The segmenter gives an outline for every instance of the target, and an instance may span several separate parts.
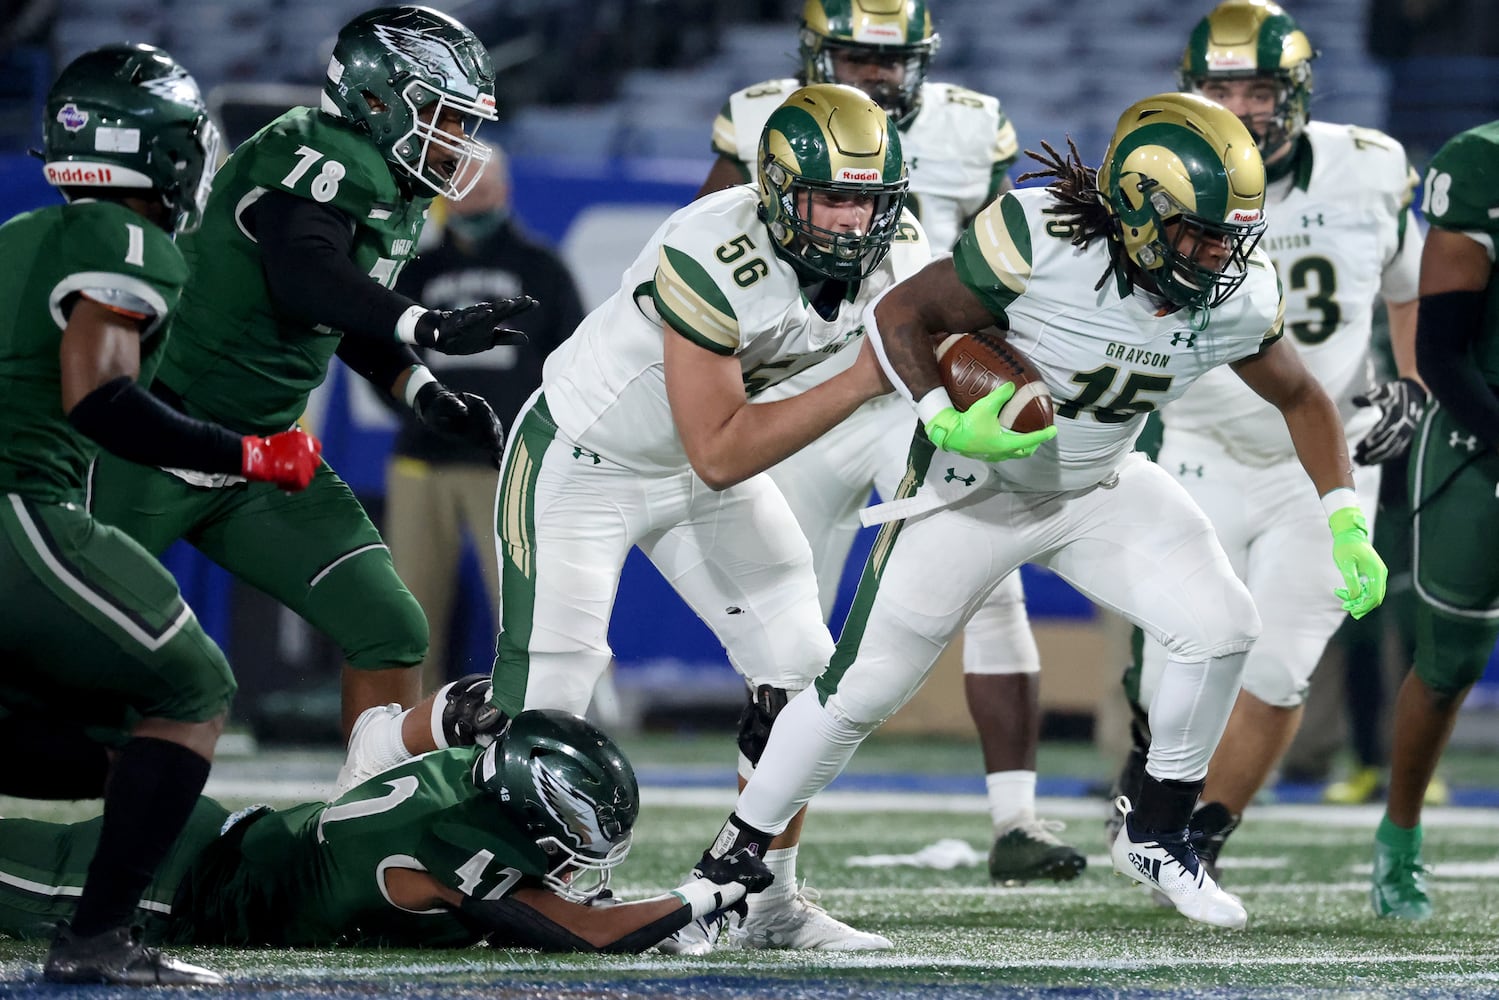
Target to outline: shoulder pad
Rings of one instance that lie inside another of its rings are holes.
[[[238,149],[233,155],[248,157],[247,178],[253,185],[288,193],[339,208],[356,219],[365,218],[372,207],[393,205],[410,200],[400,191],[385,160],[373,144],[338,121],[311,109],[296,108],[281,117]]]

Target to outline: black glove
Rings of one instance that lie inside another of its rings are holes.
[[[1399,378],[1379,385],[1363,394],[1353,397],[1354,405],[1361,407],[1375,406],[1382,410],[1378,422],[1355,447],[1354,460],[1361,465],[1378,465],[1404,455],[1421,419],[1429,397],[1425,389],[1412,378]]]
[[[754,894],[768,888],[774,880],[774,875],[760,858],[746,849],[742,848],[721,857],[715,857],[707,850],[692,871],[693,877],[725,888],[735,883],[743,887],[744,894]],[[737,898],[738,894],[729,894]]]
[[[468,355],[481,353],[501,344],[524,342],[526,338],[523,332],[503,327],[503,322],[536,306],[538,302],[529,296],[522,295],[454,310],[430,310],[417,320],[414,337],[417,344],[447,355]]]
[[[429,429],[445,435],[462,439],[488,450],[494,467],[499,470],[503,460],[504,431],[497,417],[487,402],[481,396],[465,392],[460,395],[434,381],[423,385],[416,393],[413,410],[420,422]]]

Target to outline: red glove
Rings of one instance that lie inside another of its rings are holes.
[[[300,492],[310,484],[320,463],[321,441],[297,427],[268,437],[245,436],[242,440],[242,475],[250,481],[271,482],[289,492]]]

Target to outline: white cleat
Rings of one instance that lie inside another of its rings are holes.
[[[729,926],[727,947],[745,949],[788,949],[834,951],[871,951],[892,949],[893,943],[880,934],[860,931],[834,918],[815,902],[818,897],[816,890],[804,887],[789,898],[765,904],[756,896],[750,896],[748,917],[741,924]]]
[[[671,955],[694,956],[706,955],[712,952],[719,933],[718,923],[710,924],[703,920],[693,920],[670,936],[664,939],[655,946],[657,951]]]
[[[1202,864],[1188,839],[1186,830],[1170,833],[1138,830],[1132,818],[1132,808],[1128,798],[1121,796],[1114,802],[1125,821],[1111,848],[1111,855],[1116,872],[1158,891],[1182,914],[1190,919],[1215,926],[1242,930],[1247,924],[1247,913],[1239,899],[1221,889]]]
[[[352,788],[391,766],[382,761],[383,755],[377,748],[389,745],[389,738],[385,731],[388,726],[399,724],[395,721],[403,711],[400,704],[392,703],[365,710],[357,719],[352,729],[345,761],[338,775],[331,801],[336,799]]]

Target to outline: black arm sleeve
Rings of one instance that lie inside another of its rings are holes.
[[[461,911],[491,933],[490,944],[497,947],[522,946],[550,952],[567,951],[609,953],[639,953],[656,944],[691,921],[691,907],[684,905],[661,918],[602,947],[596,947],[527,905],[511,899],[481,900],[465,895]]]
[[[211,473],[240,474],[243,462],[242,437],[221,426],[182,415],[151,395],[128,376],[120,376],[93,390],[74,406],[68,416],[71,426],[116,456],[139,464],[198,470]]]
[[[360,375],[382,392],[382,401],[388,401],[394,380],[405,370],[422,363],[413,350],[405,344],[392,340],[379,340],[368,337],[354,337],[344,336],[336,352],[339,358],[351,369]]]
[[[305,323],[325,325],[349,335],[394,341],[396,324],[401,314],[417,303],[403,295],[390,291],[359,269],[352,259],[354,221],[338,209],[280,192],[269,192],[255,203],[249,222],[263,251],[262,265],[275,306]]]
[[[1494,449],[1499,450],[1499,400],[1483,379],[1473,358],[1471,347],[1481,326],[1486,295],[1479,291],[1454,291],[1421,297],[1418,308],[1417,361],[1418,372],[1437,400],[1461,426]]]

